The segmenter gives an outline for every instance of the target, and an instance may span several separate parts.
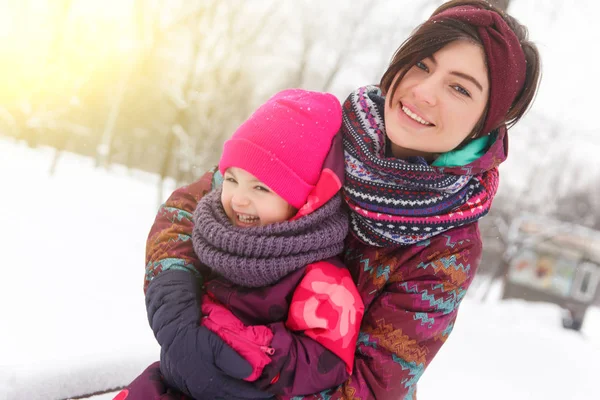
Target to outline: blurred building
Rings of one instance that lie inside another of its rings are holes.
[[[528,300],[554,303],[564,308],[568,313],[563,322],[565,328],[579,330],[582,326],[587,308],[600,297],[600,232],[577,225],[561,222],[556,220],[529,215],[525,215],[516,219],[511,226],[508,233],[508,245],[505,255],[505,266],[503,298],[518,298]]]

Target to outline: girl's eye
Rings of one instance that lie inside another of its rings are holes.
[[[454,90],[462,95],[469,97],[471,97],[469,92],[465,89],[462,87],[458,85],[453,85],[455,86],[451,86]]]
[[[420,61],[415,64],[416,67],[426,72],[430,71],[429,70],[427,66],[424,62]]]
[[[266,188],[262,186],[256,186],[255,188],[260,191],[266,192],[269,193],[270,191]]]
[[[235,179],[231,177],[226,177],[225,180],[226,182],[237,183]]]

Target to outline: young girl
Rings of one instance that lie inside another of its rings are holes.
[[[336,256],[341,253],[348,230],[348,216],[342,209],[343,154],[339,130],[341,123],[341,107],[334,95],[300,90],[285,90],[272,97],[241,125],[225,145],[219,164],[222,184],[199,201],[193,217],[192,243],[202,267],[204,282],[201,323],[219,336],[251,364],[252,372],[245,380],[254,381],[263,373],[273,377],[279,375],[285,364],[270,362],[275,351],[312,362],[295,376],[282,393],[297,395],[308,394],[343,383],[352,371],[356,342],[364,307],[348,271]],[[159,308],[151,321],[160,342],[166,331],[183,329],[175,315],[162,314]],[[281,344],[288,330],[303,333],[297,341]],[[278,331],[285,332],[272,347],[274,336]],[[318,348],[303,344],[311,341],[321,343]],[[183,345],[193,348],[195,342]]]
[[[350,233],[345,244],[344,262],[350,271],[365,305],[352,374],[342,385],[307,397],[313,399],[415,399],[417,382],[452,331],[458,310],[480,262],[483,249],[477,221],[489,211],[498,186],[498,166],[506,159],[508,148],[508,129],[522,117],[534,98],[539,79],[539,57],[536,47],[528,40],[526,29],[513,18],[483,1],[449,1],[437,9],[398,49],[378,86],[367,86],[352,92],[344,104],[342,129],[345,157],[344,201],[350,207]],[[203,347],[186,357],[203,363],[209,374],[194,374],[175,346],[167,349],[163,346],[162,370],[178,388],[196,387],[194,398],[259,398],[278,393],[279,388],[265,373],[255,384],[264,394],[238,380],[249,368],[236,368],[221,344],[202,338]],[[198,265],[189,242],[179,240],[172,248],[166,248],[173,231],[190,236],[191,224],[170,221],[159,214],[150,234],[146,275],[151,281],[146,295],[149,305],[161,300],[154,295],[160,286],[168,293],[174,266],[185,265],[193,268]],[[208,187],[205,181],[174,192],[167,205],[190,210]],[[293,367],[281,372],[277,382],[285,381],[294,375]],[[198,313],[196,303],[190,302],[180,307],[188,313]],[[176,342],[198,333],[183,331],[172,339]],[[213,381],[219,381],[220,390],[200,388]],[[459,389],[448,388],[450,397],[459,397]],[[272,363],[286,357],[275,351]]]

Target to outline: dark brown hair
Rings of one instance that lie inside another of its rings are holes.
[[[400,82],[411,67],[420,61],[430,56],[448,44],[457,40],[466,40],[483,47],[475,26],[456,20],[449,19],[435,22],[428,20],[415,29],[409,38],[402,43],[393,56],[389,66],[381,78],[380,86],[383,93],[389,93],[388,98],[390,102]],[[536,94],[540,78],[540,60],[537,48],[528,38],[527,28],[521,24],[514,18],[483,0],[455,0],[445,3],[435,10],[432,16],[454,7],[461,6],[471,6],[493,11],[499,14],[513,31],[519,40],[524,53],[527,67],[525,82],[521,91],[517,95],[503,122],[510,128],[522,117],[530,106]],[[485,135],[490,132],[481,132],[486,117],[488,105],[471,133],[459,147],[472,139]],[[397,75],[398,79],[394,82]]]

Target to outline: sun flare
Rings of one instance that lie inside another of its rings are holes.
[[[135,47],[136,37],[140,30],[136,26],[140,20],[136,14],[134,0],[35,0],[15,2],[10,0],[0,1],[0,67],[6,82],[0,90],[0,103],[13,101],[19,98],[29,98],[37,96],[48,97],[58,96],[74,88],[68,86],[79,85],[100,71],[109,71],[111,66],[123,61]]]

